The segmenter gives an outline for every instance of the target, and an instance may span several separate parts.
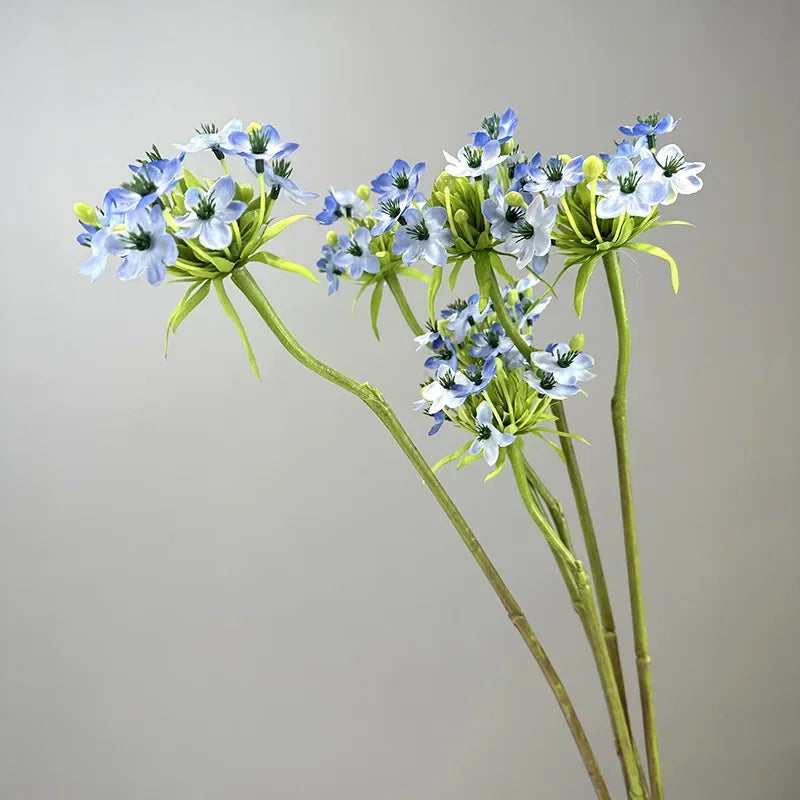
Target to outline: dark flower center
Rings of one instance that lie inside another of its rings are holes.
[[[249,140],[251,148],[251,152],[256,155],[266,153],[270,139],[270,132],[263,128],[256,130],[251,130],[249,133]]]
[[[512,224],[516,224],[525,214],[525,210],[520,206],[508,206],[505,212],[505,217],[506,221]]]
[[[563,162],[560,159],[554,158],[549,160],[543,169],[548,180],[553,182],[557,182],[561,180],[563,176],[564,166]]]
[[[203,196],[195,207],[194,210],[198,218],[202,220],[207,220],[213,218],[215,211],[215,200],[212,191],[207,196]]]
[[[579,351],[567,350],[569,351],[557,353],[556,361],[559,367],[566,368],[571,365],[579,353]]]
[[[555,386],[556,382],[553,373],[546,372],[540,380],[540,384],[543,389],[550,390]]]
[[[622,193],[629,194],[633,193],[641,179],[641,176],[635,169],[630,171],[627,175],[618,178],[618,182]]]
[[[422,241],[429,239],[430,233],[424,220],[420,220],[417,224],[408,228],[407,230],[410,237],[417,240]]]
[[[364,254],[361,248],[355,240],[351,240],[351,242],[348,247],[347,252],[357,257],[358,257]]]
[[[535,235],[535,229],[526,219],[518,224],[513,234],[515,238],[519,241],[530,239]]]
[[[389,217],[393,219],[400,217],[402,211],[402,207],[400,203],[397,199],[391,198],[380,202],[380,209]]]
[[[683,155],[674,155],[667,159],[665,163],[661,166],[665,177],[671,177],[684,167],[685,159]]]
[[[469,167],[474,169],[480,167],[482,163],[482,151],[478,148],[468,146],[464,148],[464,157]]]
[[[409,188],[410,184],[410,180],[408,175],[404,169],[402,172],[396,173],[393,179],[393,185],[398,189],[403,190]]]
[[[150,232],[146,231],[139,227],[139,231],[128,231],[124,238],[127,240],[129,249],[133,249],[143,251],[150,249],[152,242],[152,236]]]
[[[484,131],[488,134],[490,138],[495,139],[499,138],[500,128],[500,117],[495,113],[483,120],[481,126]]]
[[[485,441],[490,439],[492,435],[491,428],[485,425],[478,425],[476,431],[476,438],[480,441]]]
[[[146,166],[143,166],[133,177],[129,182],[121,184],[122,187],[143,197],[148,195],[156,191],[157,187],[150,177]]]
[[[443,388],[448,390],[453,388],[456,384],[455,377],[455,373],[451,370],[450,370],[438,378],[440,384]]]

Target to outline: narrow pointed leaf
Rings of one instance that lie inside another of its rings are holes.
[[[205,191],[206,186],[202,180],[196,176],[189,170],[184,168],[183,171],[183,178],[186,183],[187,188],[199,188]]]
[[[176,333],[179,327],[188,315],[208,296],[211,286],[211,280],[206,280],[197,286],[197,290],[184,302],[172,322],[172,332]]]
[[[307,214],[298,214],[280,220],[270,225],[263,233],[261,239],[262,244],[268,241],[278,235],[289,226],[302,219],[311,219],[312,217]]]
[[[581,318],[583,307],[584,297],[587,286],[595,266],[598,256],[594,256],[581,264],[576,277],[574,296],[574,306],[577,316]]]
[[[416,268],[405,266],[395,268],[396,274],[422,281],[429,284],[432,279]]]
[[[506,457],[504,449],[500,449],[497,463],[495,469],[484,478],[484,483],[494,478],[500,474],[505,464]]]
[[[458,471],[459,470],[468,465],[482,458],[482,454],[480,453],[473,455],[468,453],[462,457],[457,466]]]
[[[477,251],[474,255],[475,271],[476,280],[478,285],[480,298],[479,305],[479,311],[483,311],[486,307],[489,301],[490,286],[492,278],[491,271],[491,266],[485,252],[481,251]]]
[[[368,281],[363,283],[361,287],[357,293],[354,299],[351,312],[353,315],[355,314],[356,306],[358,302],[370,285],[371,286],[375,281]]]
[[[507,271],[499,255],[494,252],[489,252],[489,259],[492,266],[495,271],[499,275],[511,286],[515,285],[516,281]]]
[[[240,318],[229,298],[224,287],[223,279],[221,277],[213,280],[214,285],[223,309],[228,317],[234,325],[243,343],[251,368],[260,381],[261,378],[256,359],[248,338],[246,331]]]
[[[380,340],[380,336],[378,326],[378,319],[383,293],[384,282],[379,280],[376,284],[371,297],[370,306],[371,323],[374,334],[377,340]]]
[[[640,242],[630,242],[625,245],[627,248],[646,253],[662,259],[666,261],[670,268],[673,291],[677,293],[679,289],[679,278],[677,264],[671,255],[661,248],[651,244]]]
[[[318,283],[318,278],[306,267],[296,263],[287,260],[268,252],[261,251],[249,257],[248,261],[257,261],[274,267],[281,270],[301,275],[307,278],[313,282]]]
[[[439,266],[433,266],[431,280],[428,289],[427,301],[428,307],[429,319],[433,322],[436,318],[435,303],[438,292],[441,286],[443,275],[443,267]]]
[[[460,271],[462,267],[466,260],[466,258],[459,258],[455,263],[451,271],[449,278],[449,287],[452,292],[455,288],[456,282]]]
[[[465,454],[471,445],[471,442],[468,442],[456,450],[438,461],[433,465],[432,470],[435,473],[438,469],[446,464],[458,459]]]
[[[168,352],[169,340],[172,329],[173,322],[176,317],[190,296],[200,284],[200,281],[193,281],[193,285],[188,288],[169,316],[166,329],[164,354],[165,358],[168,356]]]

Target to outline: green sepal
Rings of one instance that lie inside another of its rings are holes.
[[[489,259],[493,269],[511,286],[513,287],[516,282],[512,276],[507,272],[500,256],[495,251],[489,251]]]
[[[307,214],[298,214],[280,220],[267,227],[262,235],[261,240],[262,244],[268,241],[278,235],[290,225],[302,219],[311,219],[312,217]]]
[[[168,320],[165,341],[165,349],[164,354],[166,359],[168,353],[168,349],[170,334],[177,332],[179,326],[190,313],[209,295],[211,282],[208,278],[194,283],[187,291],[173,311]]]
[[[582,316],[584,297],[589,280],[592,274],[599,256],[599,254],[590,258],[580,265],[576,278],[574,296],[574,305],[575,311],[578,317]]]
[[[383,293],[384,281],[377,281],[371,297],[370,304],[370,313],[372,329],[377,340],[379,341],[380,337],[378,325],[378,319]]]
[[[306,267],[296,263],[289,261],[271,253],[264,251],[259,251],[248,258],[248,263],[254,261],[263,263],[281,270],[301,275],[316,283],[319,282],[318,278]]]
[[[467,451],[471,445],[471,441],[467,443],[448,455],[442,458],[433,465],[432,470],[435,473],[438,469],[446,464],[461,458]]]
[[[174,267],[167,267],[168,274],[183,275],[188,275],[195,279],[216,278],[219,272],[208,268],[196,266],[179,260]]]
[[[234,268],[235,263],[226,258],[213,254],[194,241],[187,239],[183,239],[185,243],[200,262],[205,263],[212,264],[219,272],[228,273]]]
[[[664,260],[669,264],[673,291],[677,293],[679,289],[679,277],[677,265],[673,257],[660,247],[648,243],[638,242],[628,242],[625,246],[626,248],[647,253]]]
[[[253,371],[260,381],[261,378],[257,362],[245,329],[238,314],[230,300],[224,287],[224,282],[222,278],[218,277],[213,280],[216,291],[223,309],[228,317],[234,325],[244,345],[248,360]]]
[[[435,303],[443,278],[443,267],[439,266],[433,266],[431,280],[428,287],[427,301],[428,307],[429,319],[432,321],[436,319],[435,307]]]

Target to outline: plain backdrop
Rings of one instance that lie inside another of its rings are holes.
[[[538,670],[449,523],[381,426],[357,401],[293,363],[238,297],[265,379],[253,379],[237,336],[214,299],[195,312],[162,358],[164,326],[180,287],[119,283],[110,272],[92,286],[74,270],[87,253],[75,244],[74,200],[96,203],[148,146],[186,140],[199,123],[238,116],[272,123],[301,146],[294,160],[297,183],[318,191],[367,182],[397,157],[429,162],[425,186],[484,116],[512,104],[520,116],[519,140],[527,151],[587,153],[610,148],[618,125],[655,110],[683,117],[675,137],[691,158],[708,161],[703,192],[666,211],[698,227],[661,229],[649,239],[668,247],[681,266],[682,290],[674,297],[665,264],[642,254],[623,259],[635,340],[630,404],[632,452],[665,781],[672,800],[787,798],[798,795],[797,483],[798,105],[800,6],[793,2],[548,3],[418,2],[57,3],[5,1],[2,10],[2,180],[0,590],[0,799],[5,800],[265,798],[368,800],[583,800],[592,794],[564,722]],[[522,510],[509,473],[484,486],[482,465],[441,475],[525,608],[571,692],[617,797],[622,797],[607,719],[587,647],[547,549]],[[428,440],[426,420],[410,410],[424,371],[399,314],[386,299],[379,344],[370,333],[366,303],[351,316],[352,285],[330,300],[321,286],[263,267],[256,275],[288,324],[313,351],[348,373],[381,387],[432,462],[464,441],[456,430]],[[572,427],[592,440],[580,452],[615,600],[632,696],[635,688],[608,410],[616,341],[601,272],[588,289],[585,318],[575,321],[567,289],[539,323],[540,336],[557,341],[580,329],[597,361],[597,379],[569,405]],[[275,246],[282,255],[312,265],[326,231],[310,221],[293,227]],[[566,502],[569,493],[558,461],[543,447],[529,452]],[[216,170],[213,157],[194,159],[196,171]],[[408,288],[422,316],[423,289]]]

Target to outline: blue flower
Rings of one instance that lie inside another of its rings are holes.
[[[239,218],[247,208],[244,202],[234,200],[235,186],[233,179],[227,175],[217,180],[206,192],[194,186],[188,189],[185,196],[185,203],[189,212],[175,219],[182,230],[175,234],[178,238],[187,239],[199,238],[201,246],[214,250],[221,250],[229,246],[233,237],[230,223]]]
[[[698,175],[705,167],[705,162],[687,162],[681,149],[676,144],[670,144],[663,147],[654,155],[648,151],[647,157],[654,159],[658,167],[654,172],[654,179],[664,184],[667,190],[667,197],[662,201],[663,205],[673,204],[679,195],[687,195],[696,193],[703,187],[703,180]]]
[[[492,196],[483,202],[481,207],[484,218],[490,223],[490,231],[493,237],[500,241],[505,241],[513,232],[517,224],[525,216],[525,208],[521,206],[509,206],[503,193],[499,188],[492,191]]]
[[[101,227],[79,234],[78,241],[82,244],[90,247],[92,255],[77,268],[79,273],[90,277],[92,284],[106,268],[108,256],[118,252],[112,230],[108,227]]]
[[[112,245],[114,253],[122,256],[122,261],[117,271],[117,277],[125,281],[132,280],[146,272],[148,281],[153,285],[158,285],[163,282],[166,274],[166,267],[175,263],[178,257],[178,250],[175,240],[166,230],[166,223],[161,209],[157,207],[149,209],[142,208],[133,210],[126,215],[125,222],[126,231],[122,234],[114,234]]]
[[[530,326],[538,319],[551,302],[553,296],[548,296],[535,303],[533,301],[525,299],[521,302],[521,309],[522,313],[519,317],[519,326],[520,330]]]
[[[418,162],[412,168],[407,161],[396,159],[389,171],[380,174],[371,183],[372,190],[382,198],[397,198],[415,193],[421,177],[425,169],[425,162]]]
[[[212,150],[218,158],[223,157],[226,149],[230,152],[233,148],[230,138],[233,133],[243,132],[243,125],[241,120],[232,118],[220,131],[214,123],[203,124],[196,133],[185,145],[177,144],[172,145],[185,153],[195,153],[207,150]]]
[[[640,137],[634,143],[626,140],[616,144],[615,156],[623,156],[631,159],[645,157],[649,155],[649,151],[646,145],[646,137]],[[600,153],[599,156],[603,161],[608,162],[614,156],[604,153]]]
[[[484,147],[492,141],[504,143],[510,140],[514,135],[518,122],[518,117],[510,106],[501,116],[493,114],[482,121],[481,130],[469,133],[474,145],[478,147]]]
[[[439,430],[447,419],[445,412],[442,410],[438,411],[438,412],[431,414],[427,412],[434,420],[433,426],[429,429],[428,434],[430,436],[435,435]]]
[[[334,264],[341,269],[347,269],[351,278],[355,280],[359,279],[363,273],[377,274],[380,269],[380,260],[370,251],[371,233],[366,227],[360,227],[350,236],[339,236],[339,251],[334,254],[333,259]]]
[[[457,300],[450,304],[448,308],[444,309],[441,313],[446,325],[453,334],[454,341],[459,344],[465,340],[469,334],[470,329],[478,322],[491,312],[491,303],[487,303],[482,313],[479,309],[479,294],[472,294],[467,301]]]
[[[468,380],[464,374],[454,370],[446,365],[442,365],[437,369],[435,379],[421,390],[423,398],[431,404],[429,412],[435,414],[445,408],[455,409],[464,404],[466,397],[455,394],[458,387],[467,385]]]
[[[627,136],[636,137],[646,137],[649,149],[655,146],[655,137],[670,132],[675,129],[680,119],[674,120],[670,113],[660,119],[657,112],[645,118],[637,117],[637,122],[629,126],[623,125],[619,127],[620,132]]]
[[[300,189],[290,177],[292,170],[291,162],[279,157],[263,167],[263,174],[266,188],[270,191],[270,199],[277,200],[280,195],[284,194],[295,203],[304,205],[307,200],[318,198],[319,194]],[[247,166],[253,174],[258,175],[259,171],[255,161],[246,160]]]
[[[438,329],[438,324],[434,321],[428,321],[426,324],[426,332],[418,336],[414,337],[414,341],[418,344],[416,350],[418,351],[424,347],[430,347],[435,350],[443,339]]]
[[[134,173],[130,181],[108,191],[104,199],[104,204],[117,213],[124,214],[136,209],[148,206],[174,187],[181,178],[182,161],[185,155],[181,155],[174,159],[151,161],[132,168]]]
[[[578,156],[565,163],[560,157],[554,156],[547,161],[544,166],[532,171],[530,179],[526,186],[529,191],[540,192],[550,199],[557,200],[563,196],[567,188],[574,186],[583,180],[583,156]]]
[[[537,152],[533,157],[526,161],[521,161],[513,166],[513,175],[511,169],[509,169],[509,176],[511,180],[509,191],[515,191],[521,193],[527,204],[531,202],[533,195],[530,185],[533,175],[537,173],[541,165],[541,153]]]
[[[521,269],[530,266],[535,274],[541,274],[546,266],[551,244],[551,232],[555,222],[557,209],[555,205],[545,207],[542,196],[537,194],[525,212],[525,216],[518,222],[509,242],[509,248],[512,254],[517,255],[517,267]]]
[[[664,201],[667,196],[667,187],[661,182],[654,179],[657,166],[655,159],[644,159],[635,164],[629,159],[623,156],[616,156],[607,163],[607,179],[597,180],[597,192],[601,197],[597,204],[597,217],[605,219],[614,218],[626,212],[632,216],[644,217],[650,213],[653,206]]]
[[[464,373],[470,382],[464,386],[460,386],[455,390],[457,394],[471,395],[480,393],[485,390],[496,373],[496,362],[495,358],[490,358],[482,364],[477,364],[465,369]]]
[[[322,224],[329,225],[341,218],[361,220],[370,214],[370,209],[366,202],[360,199],[356,193],[348,190],[339,190],[332,188],[325,198],[323,211],[316,215],[315,219]]]
[[[557,383],[573,387],[579,381],[587,380],[595,376],[589,370],[594,364],[594,359],[581,351],[572,350],[568,343],[555,343],[547,345],[546,350],[532,353],[531,361],[545,373],[551,374]]]
[[[407,264],[411,264],[423,258],[432,265],[443,266],[447,263],[447,248],[453,246],[454,240],[452,232],[445,227],[447,220],[447,209],[438,206],[425,208],[422,212],[412,207],[404,215],[406,222],[405,226],[399,227],[396,232],[392,251],[396,254],[402,254],[403,261]]]
[[[378,210],[375,214],[376,223],[371,230],[373,237],[378,236],[391,229],[395,224],[406,225],[407,221],[405,215],[412,205],[414,195],[409,194],[395,196],[389,195],[382,196],[378,202]]]
[[[497,356],[510,350],[514,346],[510,338],[506,335],[502,326],[498,323],[493,323],[487,330],[474,334],[472,338],[474,345],[470,349],[470,355],[476,358],[480,358],[486,360],[493,359]]]
[[[281,141],[278,131],[271,125],[263,125],[255,124],[248,127],[247,131],[233,131],[229,137],[229,145],[221,148],[225,153],[241,156],[249,161],[255,161],[256,172],[261,172],[268,161],[285,156],[296,150],[299,145],[295,143]]]
[[[326,244],[322,246],[322,258],[317,261],[317,266],[318,270],[326,275],[328,282],[328,296],[339,290],[339,276],[346,274],[346,269],[338,266],[334,262],[334,256],[336,252],[330,245]]]
[[[576,384],[571,385],[558,383],[552,373],[546,371],[541,377],[529,370],[522,371],[522,377],[531,387],[535,389],[540,396],[546,396],[556,399],[565,399],[578,393],[580,390]]]
[[[455,371],[458,369],[458,359],[456,351],[451,340],[446,337],[442,337],[439,341],[434,342],[432,346],[434,354],[426,359],[423,366],[428,369],[437,370],[442,366],[446,366]]]
[[[476,438],[468,450],[471,455],[477,455],[482,453],[489,466],[494,466],[498,460],[500,447],[507,447],[516,440],[514,435],[500,432],[493,424],[492,410],[487,401],[483,401],[478,407],[476,413]]]
[[[483,148],[472,146],[463,146],[455,157],[443,150],[443,155],[448,163],[445,167],[446,172],[456,177],[480,177],[493,169],[509,157],[500,153],[500,144],[495,141],[491,141]]]

